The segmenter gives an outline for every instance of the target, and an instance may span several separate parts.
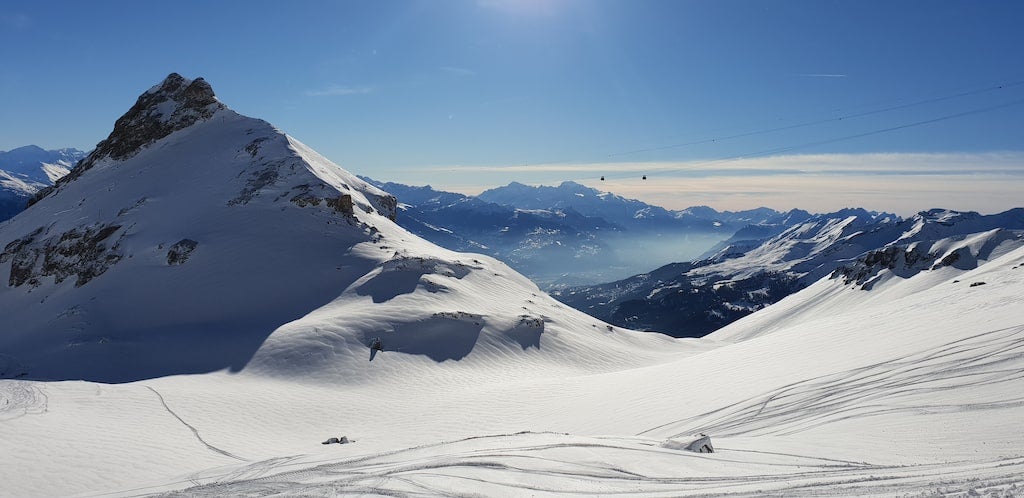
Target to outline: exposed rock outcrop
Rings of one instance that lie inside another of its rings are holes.
[[[903,278],[909,278],[918,273],[925,271],[931,271],[946,267],[952,267],[962,270],[970,270],[976,268],[981,260],[987,260],[997,248],[1004,244],[1015,246],[1024,243],[1024,230],[995,229],[990,231],[971,235],[959,235],[932,241],[922,241],[905,244],[895,244],[867,252],[849,263],[834,270],[830,278],[842,278],[845,285],[855,284],[864,290],[871,290],[884,274],[891,274]],[[977,219],[981,217],[975,213],[966,213],[972,217],[956,219]],[[946,221],[939,221],[941,225]]]
[[[118,225],[109,225],[97,224],[91,226],[72,229],[58,235],[42,238],[44,231],[43,226],[23,237],[8,243],[0,255],[0,264],[11,260],[11,267],[8,281],[10,286],[16,287],[27,284],[33,287],[40,285],[43,277],[53,276],[56,284],[72,276],[76,277],[75,287],[82,286],[121,260],[123,256],[116,241],[108,247],[108,239],[122,227]]]
[[[167,257],[167,261],[168,265],[179,265],[185,263],[191,254],[196,248],[198,246],[198,242],[194,240],[185,238],[176,243],[168,250]]]
[[[53,186],[42,189],[28,201],[30,206],[67,183],[72,181],[104,159],[122,160],[131,157],[144,147],[179,130],[183,129],[201,120],[210,118],[217,111],[226,107],[216,99],[211,86],[201,78],[189,80],[176,73],[171,73],[163,81],[140,96],[131,109],[117,120],[113,130],[107,138],[97,144],[96,148]]]

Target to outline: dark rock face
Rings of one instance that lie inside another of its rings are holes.
[[[98,144],[96,149],[86,161],[109,157],[118,160],[130,157],[143,147],[178,130],[188,127],[200,120],[209,118],[216,111],[224,107],[216,98],[211,86],[201,78],[190,81],[173,72],[158,87],[141,95],[134,106],[124,115],[116,121],[114,129],[108,138]]]
[[[330,191],[324,184],[316,185],[316,189],[320,191],[320,197],[313,192],[314,187],[307,185],[299,185],[292,188],[292,189],[299,192],[290,198],[290,202],[300,207],[318,206],[323,202],[327,208],[331,208],[337,213],[347,216],[352,216],[354,213],[354,203],[350,194],[341,194],[336,197],[322,196]],[[288,195],[291,195],[290,190]]]
[[[250,201],[260,193],[260,191],[272,185],[279,179],[280,173],[279,174],[280,163],[275,163],[269,165],[263,169],[251,173],[243,190],[238,193],[240,194],[226,203],[230,206],[248,203]]]
[[[335,198],[328,198],[326,201],[326,205],[333,208],[336,212],[347,215],[353,215],[353,204],[351,195],[347,194],[343,194]]]
[[[141,95],[131,109],[115,122],[114,129],[109,136],[98,144],[95,150],[77,164],[70,172],[53,186],[42,189],[28,201],[29,207],[66,183],[73,181],[99,161],[108,158],[119,160],[131,157],[144,147],[174,132],[185,128],[201,120],[207,119],[224,107],[216,98],[211,86],[201,78],[189,81],[177,73],[171,73],[161,84]]]
[[[843,278],[844,284],[855,284],[866,290],[870,290],[873,286],[872,280],[883,270],[895,271],[899,273],[916,273],[921,270],[931,268],[938,255],[925,252],[915,245],[911,247],[891,246],[869,252],[859,258],[855,263],[837,269],[832,273],[832,278]],[[952,253],[943,259],[940,265],[945,266],[952,264],[957,259],[948,257],[957,253]]]
[[[677,337],[700,337],[780,300],[803,287],[797,278],[784,272],[761,271],[745,278],[737,278],[721,281],[698,278],[677,277],[668,285],[661,287],[642,282],[647,274],[616,282],[622,286],[618,293],[604,285],[590,288],[575,288],[570,291],[555,291],[552,295],[562,302],[615,325],[642,330],[654,330]],[[643,293],[627,290],[634,286]],[[684,267],[689,264],[675,264]]]
[[[167,255],[167,261],[168,265],[177,265],[184,264],[188,259],[191,254],[196,248],[198,246],[198,242],[187,238],[179,241],[170,248]]]
[[[979,259],[988,259],[994,249],[1004,242],[1024,240],[1024,233],[1020,230],[998,229],[982,244],[973,249],[968,244],[954,248],[924,249],[931,244],[915,243],[889,246],[866,252],[851,262],[834,270],[830,277],[834,279],[842,278],[845,285],[853,284],[864,290],[871,290],[877,282],[883,270],[902,278],[907,278],[924,271],[931,271],[950,266],[962,270],[968,270],[977,268]],[[951,238],[962,241],[966,236],[960,235]]]
[[[368,197],[371,203],[373,203],[377,212],[385,216],[392,221],[396,221],[397,205],[397,197],[390,195],[375,196],[369,195]]]
[[[814,217],[781,230],[778,226],[750,227],[721,247],[710,258],[686,264],[673,264],[620,281],[588,287],[572,287],[551,293],[555,298],[566,304],[612,324],[628,328],[654,330],[678,337],[700,337],[780,300],[830,272],[848,259],[877,246],[875,239],[885,240],[898,228],[888,215],[856,209],[850,209]],[[802,213],[795,212],[786,218],[802,219]]]
[[[283,188],[282,179],[288,177],[288,173],[297,171],[305,167],[301,160],[294,158],[263,157],[264,145],[271,137],[256,137],[240,151],[250,155],[258,167],[253,169],[247,177],[245,187],[233,198],[226,202],[228,206],[244,205],[266,192],[276,193],[274,201],[285,199],[299,207],[316,207],[322,204],[338,213],[350,217],[354,214],[355,205],[367,213],[376,212],[394,221],[397,209],[397,199],[388,193],[379,194],[364,192],[368,203],[356,202],[351,194],[339,193],[326,183],[302,184]],[[342,189],[351,190],[347,185],[342,185]]]
[[[57,235],[42,239],[43,231],[42,227],[23,237],[8,243],[0,255],[0,263],[12,261],[8,285],[16,287],[26,284],[34,287],[40,285],[42,277],[53,276],[56,284],[72,276],[76,277],[75,287],[82,286],[121,260],[123,256],[116,241],[109,248],[106,241],[122,226],[97,224],[89,227],[79,227]]]

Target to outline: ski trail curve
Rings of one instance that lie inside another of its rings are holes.
[[[188,423],[179,416],[169,407],[161,394],[156,390],[149,386],[144,386],[156,395],[165,409],[169,413],[185,426],[192,431],[197,440],[209,449],[224,456],[248,463],[249,460],[242,458],[222,449],[215,447],[204,440],[200,435],[196,428]]]

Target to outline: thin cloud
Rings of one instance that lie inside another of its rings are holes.
[[[373,92],[373,88],[369,87],[356,87],[336,85],[333,85],[323,89],[306,91],[304,95],[311,97],[339,96],[352,95],[367,94]]]
[[[552,185],[568,180],[671,209],[682,209],[696,205],[707,205],[722,210],[735,210],[766,206],[781,210],[800,208],[815,212],[830,212],[846,207],[856,207],[893,212],[904,216],[935,207],[995,213],[1014,207],[1022,207],[1020,194],[1024,189],[1024,151],[980,153],[898,153],[789,155],[738,160],[718,164],[706,161],[512,165],[463,165],[408,169],[404,175],[408,183],[419,177],[440,189],[472,194],[510,182]]]
[[[840,177],[806,176],[756,176],[735,178],[713,177],[692,179],[672,178],[658,178],[656,182],[629,181],[584,182],[590,186],[672,209],[681,209],[694,205],[708,205],[721,210],[738,210],[766,206],[781,210],[799,208],[814,212],[831,212],[847,207],[862,207],[873,210],[892,212],[904,216],[936,207],[994,213],[1021,206],[1019,193],[1024,181],[1019,177],[996,175],[961,176],[955,175],[926,175],[894,181],[872,175],[853,174]]]
[[[980,171],[1024,174],[1024,152],[1010,152],[981,153],[878,153],[856,154],[806,154],[771,156],[745,159],[696,161],[550,163],[507,165],[452,165],[415,168],[421,171],[476,173],[548,173],[552,172],[606,174],[618,172],[637,172],[664,173],[682,177],[727,175],[733,176],[737,173],[761,173],[824,174],[854,172],[862,174],[972,174]]]

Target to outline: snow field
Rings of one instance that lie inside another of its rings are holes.
[[[0,287],[0,315],[16,327],[0,337],[0,368],[17,379],[0,379],[0,494],[15,496],[253,495],[548,496],[607,494],[670,496],[1020,495],[1024,468],[1024,311],[1024,247],[993,232],[942,243],[981,261],[973,271],[948,266],[906,278],[884,269],[870,292],[828,278],[699,341],[617,329],[558,303],[497,259],[450,252],[421,240],[389,221],[388,197],[269,125],[226,110],[159,140],[126,161],[102,161],[0,228],[4,244],[39,229],[52,238],[84,227],[113,226],[123,258],[85,286],[44,276],[37,287]],[[669,438],[702,432],[710,434],[717,453],[699,454],[660,447]],[[783,249],[806,255],[852,233],[851,219],[833,225],[818,244]],[[183,264],[168,264],[167,248],[186,237],[200,243]],[[351,444],[320,444],[343,435]],[[378,336],[384,351],[368,348]]]

